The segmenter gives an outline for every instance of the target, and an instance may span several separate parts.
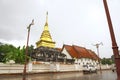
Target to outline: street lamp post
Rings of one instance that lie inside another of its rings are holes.
[[[98,43],[93,46],[96,46],[99,59],[98,60],[99,65],[100,69],[100,73],[102,73],[101,66],[101,62],[99,54],[99,45],[103,45],[102,41],[101,43]]]
[[[117,76],[117,80],[120,80],[120,57],[117,44],[116,41],[113,28],[111,19],[108,7],[107,2],[106,0],[103,0],[103,2],[105,10],[108,23],[109,27],[110,34],[112,43],[112,47],[114,55],[116,67]]]
[[[26,80],[26,70],[27,60],[28,48],[29,38],[31,25],[34,25],[34,20],[32,20],[31,24],[29,24],[28,28],[27,26],[28,31],[27,42],[25,54],[25,60],[23,73],[23,80]]]

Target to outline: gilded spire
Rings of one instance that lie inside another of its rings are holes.
[[[46,13],[46,23],[48,23],[48,10]]]
[[[48,24],[48,12],[46,12],[46,21],[44,27],[44,29],[41,35],[40,40],[36,43],[37,47],[41,46],[54,47],[55,47],[55,42],[52,41],[52,39],[51,35],[49,31]]]
[[[46,22],[44,28],[44,30],[48,30],[48,12],[46,12]]]

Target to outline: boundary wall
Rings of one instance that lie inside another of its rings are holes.
[[[78,71],[82,71],[82,66],[81,65],[73,64],[61,64],[57,63],[45,64],[46,63],[42,64],[34,64],[31,63],[27,64],[27,65],[26,69],[27,73],[38,73],[53,72],[65,72]],[[16,64],[6,64],[0,63],[0,74],[14,74],[21,73],[19,74],[23,73],[24,65]],[[108,65],[103,65],[101,66],[102,70],[110,69],[111,67]],[[98,69],[99,71],[99,66],[97,67]]]

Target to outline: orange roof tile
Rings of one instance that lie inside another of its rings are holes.
[[[97,60],[99,58],[94,52],[83,47],[78,46],[74,45],[70,46],[72,45],[63,45],[62,51],[64,47],[65,48],[72,58],[88,58]]]
[[[93,59],[97,60],[100,59],[94,51],[90,50],[88,50],[90,54],[93,58]]]
[[[78,54],[77,53],[72,46],[68,45],[64,45],[65,48],[72,58],[79,58],[81,56]]]
[[[73,48],[78,52],[79,55],[80,53],[81,57],[86,58],[92,58],[92,57],[89,53],[86,48],[74,45],[73,44]]]

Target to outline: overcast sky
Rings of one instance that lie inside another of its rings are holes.
[[[33,45],[36,47],[35,43],[38,41],[41,35],[46,19],[46,13],[48,10],[48,20],[49,28],[52,38],[56,43],[56,47],[62,48],[63,44],[74,45],[76,45],[84,47],[88,49],[90,49],[96,52],[97,49],[94,45],[101,42],[104,44],[100,45],[99,48],[100,57],[109,57],[113,54],[110,35],[104,8],[103,4],[103,0],[0,0],[0,42],[8,43],[12,44],[16,46],[21,46],[26,45],[27,31],[27,27],[31,22],[33,18],[35,20],[35,24],[31,27],[30,38],[29,45]],[[112,21],[116,38],[116,40],[119,47],[120,45],[120,4],[120,0],[107,0]]]

